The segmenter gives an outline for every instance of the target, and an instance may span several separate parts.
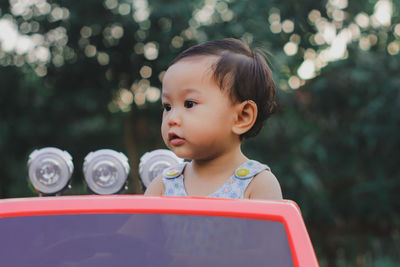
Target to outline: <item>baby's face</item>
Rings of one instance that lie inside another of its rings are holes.
[[[163,139],[167,146],[176,153],[179,157],[187,159],[209,159],[215,157],[229,149],[233,141],[238,138],[232,131],[232,126],[235,117],[234,106],[227,92],[221,90],[212,78],[212,73],[211,66],[219,58],[212,56],[198,56],[183,59],[170,66],[163,78],[162,99],[164,110],[161,130]]]

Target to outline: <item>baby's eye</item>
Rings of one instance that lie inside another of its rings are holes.
[[[171,105],[169,104],[163,104],[163,107],[165,111],[170,111],[171,109]]]
[[[190,108],[194,107],[197,103],[193,101],[188,100],[187,99],[184,103],[185,108]]]

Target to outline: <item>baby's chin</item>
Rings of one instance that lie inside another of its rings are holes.
[[[169,144],[167,144],[168,149],[169,149],[174,152],[176,156],[182,159],[189,159],[191,160],[190,154],[188,153],[186,152],[188,151],[183,151],[182,148],[173,146]],[[188,158],[189,156],[190,158]]]
[[[213,159],[213,157],[207,154],[207,155],[200,154],[200,153],[195,154],[189,153],[175,153],[178,157],[185,160],[186,161],[195,161],[202,162],[209,161]]]
[[[191,161],[193,158],[191,157],[193,156],[187,153],[181,152],[180,152],[176,150],[175,151],[172,149],[171,149],[176,155],[178,157],[182,159]]]
[[[210,155],[209,151],[205,151],[204,149],[196,150],[190,149],[186,146],[173,146],[170,144],[166,146],[170,149],[170,150],[174,152],[176,156],[182,159],[189,161],[195,160],[196,161],[204,161],[208,160],[214,156]]]

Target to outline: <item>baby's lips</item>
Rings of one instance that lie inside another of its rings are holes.
[[[170,140],[169,143],[173,146],[179,146],[185,143],[185,140],[181,138],[174,138]]]
[[[170,140],[177,139],[175,138],[183,139],[175,133],[173,132],[169,133],[168,134],[168,139]]]

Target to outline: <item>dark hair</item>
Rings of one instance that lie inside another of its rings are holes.
[[[258,110],[258,114],[255,122],[252,128],[247,132],[240,136],[241,139],[253,137],[259,133],[263,126],[264,121],[275,112],[276,108],[275,95],[276,97],[276,87],[272,77],[271,71],[261,51],[256,49],[252,50],[244,43],[239,40],[230,38],[226,39],[206,42],[192,47],[184,51],[175,58],[171,65],[172,65],[185,58],[197,56],[211,56],[209,55],[219,56],[219,58],[213,67],[213,77],[222,90],[227,89],[233,102],[251,100],[256,103]]]

